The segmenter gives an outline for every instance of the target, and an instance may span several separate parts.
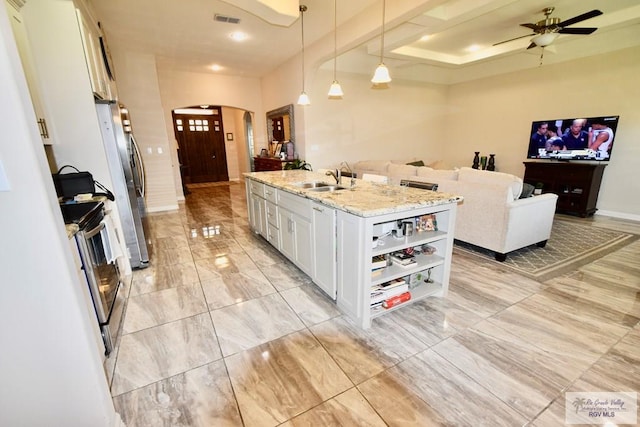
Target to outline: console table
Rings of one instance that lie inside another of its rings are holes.
[[[584,217],[595,214],[598,195],[604,170],[606,164],[592,164],[561,162],[524,162],[525,168],[524,182],[535,186],[540,182],[543,186],[543,193],[549,192],[559,195],[555,211],[566,213],[575,214]]]
[[[275,171],[282,170],[283,164],[287,162],[287,160],[284,161],[277,157],[254,157],[254,166],[255,172],[270,171]]]

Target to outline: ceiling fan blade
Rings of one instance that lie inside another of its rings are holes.
[[[559,27],[564,27],[595,17],[603,14],[604,13],[599,10],[594,9],[594,10],[585,13],[566,20],[558,24]]]
[[[517,37],[499,42],[492,45],[492,46],[496,46],[502,44],[519,39],[526,37],[530,37],[535,35],[535,33],[533,34],[529,34]]]
[[[583,28],[563,28],[558,31],[559,33],[564,34],[571,34],[586,35],[591,34],[597,30],[597,28],[593,27],[585,27]]]
[[[528,28],[535,31],[539,31],[540,29],[540,27],[536,24],[531,23],[528,23],[524,24],[520,24],[520,26]]]
[[[531,42],[529,46],[528,45],[527,49],[531,49],[537,47],[536,43],[532,42]]]

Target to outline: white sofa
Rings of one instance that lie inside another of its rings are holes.
[[[361,161],[353,164],[353,170],[359,178],[365,173],[369,173],[388,176],[390,185],[399,184],[401,179],[438,184],[438,191],[461,195],[465,199],[458,206],[455,229],[455,239],[494,251],[496,260],[504,261],[508,252],[535,244],[543,248],[550,235],[558,196],[550,193],[532,197],[520,198],[523,187],[522,179],[510,174],[472,169],[468,168],[439,170],[424,166],[414,166],[386,161]]]

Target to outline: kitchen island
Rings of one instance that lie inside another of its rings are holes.
[[[370,327],[372,319],[430,296],[446,297],[448,287],[456,209],[457,203],[463,199],[459,196],[413,188],[374,183],[356,179],[352,188],[350,178],[344,178],[341,188],[335,188],[336,182],[332,177],[308,171],[289,170],[285,171],[245,173],[250,226],[310,277],[329,297],[335,300],[339,308],[363,328]],[[412,262],[404,266],[393,256],[404,252]]]

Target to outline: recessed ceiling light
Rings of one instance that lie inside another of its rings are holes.
[[[238,31],[237,31],[230,34],[229,37],[235,41],[240,42],[245,40],[248,39],[248,35],[245,33]]]
[[[420,37],[419,41],[426,41],[430,39],[431,37],[431,35],[422,35],[424,36]]]
[[[223,69],[223,67],[217,64],[215,64],[210,67],[211,69],[211,70],[215,71],[219,71]]]
[[[469,52],[475,52],[480,50],[482,46],[474,44],[469,46],[465,49]]]

